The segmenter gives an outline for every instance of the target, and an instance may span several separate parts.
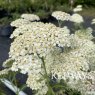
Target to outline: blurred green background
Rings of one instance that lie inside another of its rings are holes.
[[[41,19],[45,19],[49,17],[51,13],[55,10],[58,10],[68,12],[71,10],[70,7],[70,0],[0,0],[0,24],[10,23],[13,20],[17,18],[23,13],[33,13],[39,15]],[[83,12],[81,12],[82,15],[95,16],[95,0],[73,0],[74,2],[74,3],[73,7],[80,4],[83,5],[84,9]]]

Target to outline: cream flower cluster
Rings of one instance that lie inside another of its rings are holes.
[[[56,79],[57,81],[61,81],[59,80],[64,79],[67,83],[69,85],[73,88],[77,89],[83,93],[81,94],[85,94],[87,95],[87,91],[91,91],[94,90],[95,92],[95,45],[93,41],[92,40],[93,38],[92,33],[92,29],[90,28],[77,30],[74,34],[70,34],[70,30],[65,26],[63,28],[57,27],[54,25],[50,23],[34,22],[29,22],[31,23],[24,24],[14,30],[13,35],[12,33],[11,38],[14,38],[14,40],[11,45],[9,55],[10,59],[14,61],[11,67],[10,67],[12,71],[19,71],[24,74],[28,73],[27,83],[26,81],[27,86],[31,88],[32,89],[37,91],[36,95],[44,95],[47,93],[48,89],[46,81],[47,80],[43,77],[45,73],[43,66],[43,63],[42,58],[43,58],[48,76],[49,76],[53,77],[50,79]],[[72,21],[79,23],[83,22],[83,19],[78,14],[74,14],[73,19]],[[66,20],[68,18],[65,18],[63,19],[63,15],[64,13],[63,12],[61,18],[58,16],[57,20]],[[7,64],[7,60],[4,64],[6,65]]]
[[[58,20],[59,22],[59,20],[62,21],[66,21],[64,20],[69,21],[76,23],[79,23],[77,24],[81,23],[85,22],[84,21],[83,17],[77,13],[75,13],[71,15],[61,11],[56,11],[52,13],[52,16]],[[80,8],[80,6],[77,7]]]
[[[61,79],[68,80],[70,80],[66,82],[72,87],[79,90],[84,95],[83,93],[87,93],[87,91],[91,91],[94,90],[95,92],[95,79],[94,81],[95,77],[95,47],[94,49],[95,45],[92,41],[86,40],[88,39],[84,40],[79,38],[74,40],[76,42],[72,43],[74,44],[74,47],[71,49],[69,50],[68,48],[67,52],[64,52],[59,55],[58,54],[54,54],[57,56],[53,56],[53,54],[51,59],[50,57],[50,61],[52,59],[54,60],[52,64],[54,65],[50,65],[49,70],[46,70],[52,72],[52,78],[54,78],[59,80]],[[93,82],[93,84],[90,83]],[[92,74],[90,73],[93,72]],[[81,88],[82,86],[82,90]],[[47,62],[48,64],[48,61]],[[78,85],[80,86],[77,86]]]
[[[67,13],[60,11],[56,11],[52,13],[52,16],[56,18],[57,20],[66,21],[64,20],[68,21],[70,19],[70,15]]]
[[[11,59],[15,60],[11,68],[12,71],[16,71],[20,70],[22,74],[28,73],[29,75],[27,76],[32,76],[34,73],[33,80],[32,81],[30,77],[29,79],[28,77],[27,84],[32,90],[35,83],[35,85],[34,89],[37,90],[39,90],[38,93],[44,93],[46,94],[47,91],[48,90],[47,87],[47,85],[43,86],[43,82],[36,82],[37,81],[37,77],[42,78],[42,76],[43,75],[39,76],[40,73],[43,74],[42,63],[39,57],[40,57],[44,57],[47,59],[44,61],[48,60],[47,57],[51,51],[53,51],[56,46],[57,46],[58,50],[59,48],[61,53],[62,51],[60,47],[66,46],[67,47],[71,46],[70,45],[70,32],[68,28],[66,26],[62,28],[56,27],[55,25],[48,23],[45,24],[40,22],[33,22],[30,24],[28,24],[24,26],[22,26],[16,29],[21,30],[16,34],[16,30],[14,32],[11,37],[11,38],[15,38],[13,43],[11,45],[9,55]],[[49,64],[51,64],[51,62],[50,61],[47,65],[48,69],[49,68]],[[46,89],[45,91],[42,91],[43,88]],[[38,89],[38,83],[40,87]],[[45,95],[44,94],[40,94],[43,95]],[[49,71],[48,73],[50,74]],[[38,54],[39,56],[38,58]],[[31,80],[31,84],[30,82]],[[36,81],[33,81],[34,80]]]
[[[72,88],[76,88],[78,90],[82,92],[82,95],[93,95],[93,93],[95,90],[95,71],[92,71],[89,73],[82,74],[81,78],[82,77],[85,79],[81,81],[75,81],[70,83],[69,81],[69,86],[70,84]],[[77,74],[76,73],[76,75],[77,75]],[[79,74],[78,73],[78,75],[79,75]],[[85,75],[85,76],[84,77],[84,75]]]
[[[22,57],[24,56],[17,58],[17,61],[16,59],[11,68],[12,71],[18,71],[20,68],[21,72],[21,73],[26,74],[27,73],[32,74],[36,73],[34,74],[37,74],[41,72],[41,65],[42,63],[40,59],[38,58],[36,57],[38,56],[29,55],[25,55],[27,56]],[[17,63],[20,62],[20,64]]]
[[[60,77],[58,77],[60,79],[60,78],[63,78],[63,77],[66,78],[66,77],[71,77],[70,75],[72,74],[72,78],[74,78],[74,79],[79,80],[79,78],[81,76],[77,75],[77,72],[80,73],[80,72],[84,73],[90,70],[90,69],[92,69],[90,65],[92,64],[95,65],[92,60],[89,59],[92,58],[94,60],[95,63],[94,57],[95,58],[95,55],[93,55],[95,53],[95,50],[93,49],[95,47],[95,45],[94,46],[90,46],[88,48],[86,48],[88,46],[88,44],[82,47],[77,47],[76,49],[73,49],[68,52],[65,53],[64,51],[63,53],[62,52],[60,56],[58,56],[58,59],[55,57],[55,60],[52,68],[53,70],[51,70],[53,74],[56,75],[60,76]],[[65,74],[65,73],[68,73],[68,74]],[[57,61],[59,59],[59,61]],[[70,72],[71,74],[69,74]],[[81,77],[82,79],[83,77]],[[75,73],[75,76],[74,76]],[[64,60],[62,61],[62,60]],[[58,72],[56,73],[56,72]],[[57,74],[57,73],[59,73]],[[72,79],[70,78],[70,79]],[[90,44],[91,45],[91,44]],[[93,45],[93,44],[92,44]],[[57,56],[57,55],[56,55]],[[92,55],[92,56],[91,55]],[[56,60],[57,59],[57,60]],[[69,60],[68,60],[69,59]],[[59,62],[60,62],[60,63]],[[59,64],[58,63],[59,63]],[[58,67],[59,66],[59,67]],[[66,71],[67,71],[67,72]],[[63,73],[63,74],[62,74]],[[69,74],[69,75],[68,74]],[[81,75],[81,74],[80,74]],[[68,76],[67,75],[68,75]],[[77,75],[77,76],[76,75]],[[84,76],[85,76],[85,75]]]
[[[42,63],[38,56],[39,55],[40,57],[44,56],[46,65],[46,69],[48,74],[52,74],[52,79],[53,77],[55,78],[58,80],[62,79],[66,80],[69,79],[68,85],[69,83],[70,85],[75,83],[74,87],[80,80],[80,87],[83,81],[87,81],[87,73],[91,69],[94,69],[90,66],[94,66],[95,60],[95,48],[94,50],[95,44],[90,40],[92,39],[91,31],[92,30],[88,29],[84,32],[81,30],[75,32],[77,33],[69,35],[69,31],[66,27],[62,28],[59,28],[51,24],[44,24],[44,27],[38,27],[38,24],[36,28],[30,28],[31,31],[30,31],[26,29],[26,32],[23,32],[22,35],[17,36],[13,43],[11,45],[10,52],[9,54],[11,58],[15,60],[11,68],[12,71],[15,71],[19,69],[21,70],[21,73],[28,73],[29,75],[28,79],[27,80],[27,85],[32,89],[38,90],[40,91],[43,86],[43,81],[38,83],[36,79],[42,78],[43,77],[38,75],[41,73],[43,74]],[[88,89],[86,85],[84,89]],[[48,88],[46,87],[48,86],[44,85],[46,89]],[[92,79],[94,78],[90,77],[91,80],[94,80]],[[33,78],[29,78],[32,76],[33,76]],[[83,89],[79,91],[84,91]],[[76,88],[79,89],[81,88]],[[56,77],[57,74],[57,78]],[[75,81],[76,79],[76,83]],[[35,87],[34,85],[35,83]]]
[[[8,73],[10,70],[10,68],[6,69],[0,71],[0,76],[3,75],[8,74]]]
[[[95,24],[95,19],[92,19],[92,20],[91,24]]]
[[[36,74],[38,75],[33,74],[29,74],[31,75],[28,75],[28,78],[26,83],[28,86],[29,87],[33,89],[31,90],[37,90],[37,91],[36,95],[45,95],[47,93],[48,89],[48,88],[44,79],[41,80],[40,78],[42,77],[41,74]]]
[[[14,30],[13,34],[11,34],[10,38],[14,38],[20,36],[18,35],[22,35],[24,32],[28,31],[31,31],[31,29],[35,29],[36,32],[36,30],[39,31],[36,29],[42,28],[43,30],[43,27],[47,24],[45,24],[41,22],[33,22],[29,24],[24,25],[26,26],[23,25],[19,27]],[[50,25],[55,26],[53,24]]]
[[[83,17],[80,15],[76,13],[72,15],[71,16],[70,21],[77,23],[81,23],[84,22]]]
[[[19,27],[23,25],[30,24],[30,21],[29,21],[25,19],[20,18],[16,20],[11,23],[11,26],[15,27]]]
[[[92,40],[94,38],[92,34],[93,30],[93,29],[89,27],[86,29],[84,29],[76,31],[75,34],[76,34],[80,37],[84,39],[87,39]]]
[[[30,31],[28,31],[24,32],[24,34],[17,37],[11,45],[10,51],[9,53],[10,57],[13,57],[14,58],[18,56],[25,56],[23,55],[34,53],[34,54],[37,53],[41,55],[39,56],[46,56],[44,55],[48,54],[48,52],[52,50],[52,48],[56,46],[57,44],[60,47],[67,46],[69,47],[70,46],[69,29],[67,27],[61,28],[55,26],[51,24],[46,24],[45,24],[43,29],[43,27],[39,28],[39,27],[34,28],[30,28]],[[18,44],[20,45],[17,45]]]
[[[39,16],[38,16],[34,14],[23,14],[22,13],[21,18],[18,19],[12,22],[11,21],[11,26],[16,27],[18,27],[32,23],[30,22],[32,21],[36,21],[40,20]]]
[[[79,6],[75,6],[77,7],[72,10],[75,12],[83,11],[82,10],[82,5],[77,5]]]
[[[39,16],[38,16],[34,14],[23,14],[22,13],[21,18],[25,19],[29,21],[35,21],[36,19],[36,21],[40,20]]]

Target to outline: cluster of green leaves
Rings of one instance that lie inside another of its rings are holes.
[[[62,10],[67,11],[69,8],[68,4],[68,0],[0,0],[0,8],[5,10],[9,13],[16,12],[17,13],[21,13],[19,14],[27,12],[32,13],[30,12],[35,13],[42,17],[48,17],[46,16],[50,15],[51,12],[55,10]]]
[[[49,84],[50,84],[51,88],[52,89],[54,93],[51,94],[51,90],[48,90],[47,94],[45,95],[82,95],[81,92],[75,89],[74,89],[67,85],[67,83],[63,80],[61,80],[58,82],[54,80],[51,80]],[[36,91],[33,90],[32,92],[34,92],[31,94],[35,95]]]
[[[7,95],[4,90],[4,85],[1,81],[0,83],[0,95]]]
[[[77,90],[70,88],[64,80],[59,80],[61,81],[57,82],[53,80],[50,82],[51,88],[52,86],[54,93],[55,91],[56,95],[81,95],[81,93]],[[48,95],[48,93],[46,94]]]
[[[16,13],[21,13],[19,14],[27,12],[32,13],[30,12],[35,13],[38,15],[42,18],[48,17],[51,13],[52,11],[56,10],[69,11],[70,9],[70,5],[69,1],[71,0],[0,0],[0,9],[4,9],[9,13],[13,13],[11,12]],[[90,6],[90,5],[95,6],[95,0],[74,0],[75,4],[76,5],[80,4]]]
[[[15,11],[18,12],[29,10],[27,9],[30,8],[30,0],[0,0],[0,7],[8,11],[9,12]]]
[[[10,78],[10,75],[12,75],[12,72],[9,72],[9,74],[0,75],[0,95],[7,95],[8,94],[6,90],[6,86],[3,84],[1,80]]]
[[[6,90],[6,86],[3,84],[1,80],[6,79],[12,83],[14,85],[20,89],[16,92],[16,95],[18,95],[19,91],[23,91],[26,87],[26,84],[24,84],[20,83],[20,79],[19,81],[17,77],[19,76],[17,75],[21,73],[17,72],[15,72],[9,71],[8,74],[2,75],[0,75],[0,95],[7,95],[8,93]],[[11,64],[10,62],[9,64]],[[14,86],[13,85],[13,87],[14,87]]]
[[[85,6],[91,6],[95,7],[95,0],[75,0],[75,3],[76,5],[81,4]]]
[[[37,11],[43,9],[49,11],[51,11],[55,9],[62,9],[62,6],[63,8],[66,3],[68,5],[70,0],[0,0],[0,7],[5,9],[9,11],[14,11],[21,12],[25,11],[23,12],[30,11],[34,11],[32,10]],[[88,6],[91,5],[95,5],[95,0],[75,0],[73,1],[77,4],[81,4],[88,5]]]
[[[18,70],[17,72],[10,71],[9,70],[8,74],[4,74],[0,75],[0,95],[7,95],[8,94],[6,90],[6,87],[2,82],[3,79],[7,79],[9,81],[14,85],[17,87],[19,87],[19,89],[16,93],[16,95],[18,95],[19,91],[21,91],[25,89],[26,88],[26,84],[24,84],[20,83],[20,80],[18,80],[18,74],[20,74]],[[14,61],[15,60],[11,60],[9,61],[4,65],[6,68],[6,69],[11,67]],[[14,86],[13,85],[13,87],[14,87]]]

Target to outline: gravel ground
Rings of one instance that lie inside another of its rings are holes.
[[[6,37],[0,37],[0,69],[1,69],[2,64],[8,57],[8,53],[10,48],[11,40],[10,38]]]

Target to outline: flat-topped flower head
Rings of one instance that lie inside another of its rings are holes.
[[[77,8],[82,8],[82,5],[77,5]]]
[[[41,28],[43,28],[45,24],[42,22],[32,22],[28,24],[22,25],[14,30],[10,37],[11,38],[13,38],[18,37],[18,36],[23,34],[24,32],[31,31],[31,29],[36,29],[34,30]]]
[[[31,22],[25,19],[20,18],[16,20],[12,22],[11,21],[11,26],[16,27],[18,27],[28,24],[32,23]]]
[[[79,36],[79,37],[83,39],[87,39],[92,40],[94,38],[92,34],[93,30],[91,27],[86,28],[88,29],[84,29],[76,31],[75,34]]]
[[[22,13],[21,18],[31,21],[36,21],[40,20],[39,16],[38,16],[34,14],[23,14]]]
[[[42,23],[42,24],[38,22],[39,23],[33,22],[33,25],[32,23],[30,24],[25,25],[26,28],[24,28],[20,27],[20,28],[22,32],[20,34],[22,35],[16,34],[19,36],[14,35],[14,37],[17,37],[14,40],[14,41],[11,45],[9,54],[10,58],[14,59],[16,61],[13,64],[11,69],[14,71],[18,70],[19,68],[23,74],[24,73],[30,72],[32,71],[30,70],[31,68],[33,73],[33,69],[30,67],[40,68],[41,64],[39,63],[41,63],[38,57],[37,58],[37,54],[41,57],[46,57],[54,48],[54,47],[58,46],[61,51],[60,47],[66,46],[69,47],[70,45],[70,32],[68,28],[66,27],[60,28],[55,26],[55,25],[48,23],[44,23],[46,24]],[[29,62],[29,59],[31,59],[31,62]],[[36,70],[37,71],[39,69],[36,69]],[[32,64],[33,62],[34,64],[34,65]],[[23,67],[28,67],[26,68]]]
[[[52,13],[52,16],[58,20],[65,21],[66,20],[67,22],[70,18],[70,15],[67,13],[60,11],[56,11]]]
[[[92,20],[91,24],[95,24],[95,19],[92,19]]]
[[[72,10],[75,12],[83,11],[82,10],[82,5],[77,5],[79,6],[75,6],[77,7]]]
[[[43,79],[39,82],[40,78],[42,77],[41,74],[35,74],[37,75],[33,74],[29,74],[28,77],[26,84],[29,86],[27,87],[29,87],[33,90],[37,90],[37,91],[36,95],[46,95],[46,94],[48,90],[48,89],[45,79],[41,78]]]
[[[75,22],[73,23],[78,23],[79,24],[84,22],[83,17],[80,15],[76,13],[72,15],[70,19],[70,21]]]
[[[35,27],[36,26],[32,27],[34,26],[29,27],[31,28],[27,27],[26,31],[21,34],[23,35],[18,36],[11,45],[10,54],[13,54],[10,56],[13,56],[17,54],[18,51],[18,54],[23,55],[24,51],[26,54],[26,52],[30,52],[31,50],[31,53],[37,53],[42,55],[46,55],[48,51],[52,49],[54,46],[58,45],[60,47],[66,46],[70,46],[69,39],[70,41],[69,36],[70,35],[69,32],[70,32],[68,28],[67,27],[61,28],[54,26],[56,25],[50,24],[44,24],[44,25],[43,27],[43,23],[42,26],[38,27],[39,26]],[[26,50],[25,51],[25,46],[28,49]],[[23,53],[19,53],[22,51],[23,51]],[[20,45],[17,45],[18,44]]]

